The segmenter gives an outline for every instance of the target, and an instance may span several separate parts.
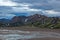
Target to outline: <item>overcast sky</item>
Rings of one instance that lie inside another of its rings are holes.
[[[0,18],[11,18],[15,16],[24,15],[28,16],[31,15],[36,14],[36,13],[45,15],[50,16],[54,17],[52,16],[56,17],[54,16],[60,16],[60,0],[0,0]]]

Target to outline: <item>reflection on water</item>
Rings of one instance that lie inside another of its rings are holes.
[[[25,39],[29,39],[34,38],[38,38],[51,37],[60,38],[60,34],[58,33],[57,33],[49,32],[51,33],[47,32],[38,32],[34,31],[32,32],[26,31],[14,30],[0,30],[0,39],[5,40],[15,40],[22,39],[20,40]]]
[[[2,38],[2,40],[13,40],[24,39],[28,39],[34,37],[31,35],[25,35],[13,34],[10,34],[6,35],[0,35],[0,38]]]
[[[15,40],[22,39],[26,39],[35,38],[37,36],[34,34],[29,35],[25,35],[15,34],[8,34],[6,35],[0,35],[0,38],[3,40]]]
[[[5,40],[15,40],[22,39],[26,39],[35,38],[37,36],[36,33],[32,32],[26,31],[14,30],[0,30],[1,35],[0,33],[0,39]]]

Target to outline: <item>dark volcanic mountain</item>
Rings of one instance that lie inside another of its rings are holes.
[[[24,23],[29,22],[34,22],[43,20],[49,18],[43,15],[35,14],[36,15],[26,16],[28,17],[24,16],[17,16],[13,17],[11,21],[13,22],[11,23],[20,22]]]
[[[25,16],[16,16],[12,18],[11,21],[12,23],[19,22],[23,22],[24,23],[26,18],[28,17]]]
[[[31,23],[32,22],[33,23],[38,21],[39,22],[44,24],[44,23],[48,21],[49,22],[53,23],[57,23],[57,22],[60,18],[56,17],[49,17],[42,15],[38,14],[34,14],[36,15],[26,16],[28,17],[24,16],[16,16],[12,18],[12,23],[18,22],[25,23]]]
[[[60,28],[60,18],[58,17],[48,17],[43,15],[37,14],[29,16],[25,17],[27,16],[17,16],[13,17],[11,23],[13,23],[13,26],[15,23],[15,26],[20,25],[31,25],[41,27],[46,27],[51,28],[52,27],[56,28]]]

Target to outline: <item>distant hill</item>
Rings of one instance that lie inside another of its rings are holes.
[[[11,21],[8,19],[2,18],[1,20],[0,18],[0,23],[9,23]]]

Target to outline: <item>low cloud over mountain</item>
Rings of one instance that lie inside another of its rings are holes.
[[[60,16],[60,0],[0,0],[0,18],[5,18],[9,19],[13,17],[18,15],[19,14],[20,15],[22,13],[26,13],[23,15],[28,14],[28,16],[31,15],[38,13],[38,14],[47,15],[45,16],[53,17]]]

